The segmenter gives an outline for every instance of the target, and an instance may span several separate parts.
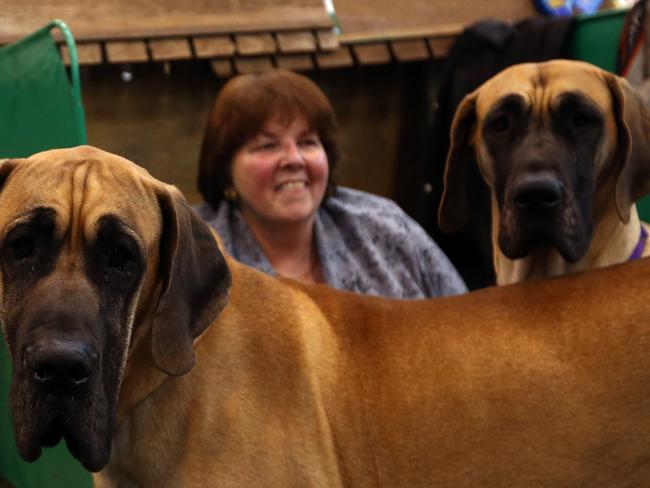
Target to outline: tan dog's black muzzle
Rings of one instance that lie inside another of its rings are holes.
[[[536,214],[552,212],[556,210],[561,202],[563,190],[563,185],[558,179],[547,173],[538,173],[534,174],[528,174],[518,180],[512,190],[512,199],[516,208],[520,211],[530,214]]]
[[[35,386],[45,394],[52,395],[56,397],[64,395],[79,395],[83,389],[96,379],[98,364],[98,352],[89,342],[81,340],[67,340],[56,337],[42,337],[25,348],[24,359],[25,367]]]
[[[110,392],[118,382],[115,354],[103,355],[104,348],[115,349],[115,341],[103,329],[112,325],[103,319],[97,299],[93,297],[91,284],[75,274],[76,285],[61,286],[60,280],[44,278],[39,286],[26,292],[30,306],[24,307],[18,302],[13,313],[9,314],[8,321],[12,324],[13,334],[14,373],[10,395],[18,449],[24,459],[33,460],[40,456],[41,447],[55,446],[63,438],[69,449],[88,470],[97,470],[108,461],[112,428],[110,409],[114,399]]]

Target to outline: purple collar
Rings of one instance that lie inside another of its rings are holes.
[[[628,259],[628,261],[638,260],[643,254],[648,236],[648,233],[641,223],[641,230],[639,239],[631,255]]]

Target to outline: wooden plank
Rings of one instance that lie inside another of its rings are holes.
[[[238,54],[247,56],[251,55],[272,54],[276,52],[276,42],[271,34],[243,34],[235,36],[235,42]]]
[[[488,17],[507,21],[515,21],[532,16],[539,15],[532,1],[495,0],[480,2],[465,0],[408,0],[408,2],[395,0],[334,0],[336,11],[336,17],[344,34],[366,35],[365,40],[377,39],[370,33],[381,31],[396,31],[418,29],[428,29],[434,32],[445,25],[457,24],[461,27]]]
[[[280,52],[285,53],[296,53],[313,52],[317,50],[316,40],[310,31],[299,31],[297,32],[285,32],[277,34],[277,41]]]
[[[234,74],[234,70],[231,59],[217,59],[210,62],[212,70],[217,77],[229,77]]]
[[[280,68],[296,71],[304,71],[314,69],[315,65],[311,54],[292,54],[290,55],[279,55],[276,57],[277,65]]]
[[[392,51],[399,62],[419,61],[429,59],[430,55],[426,42],[422,39],[415,40],[391,41],[391,47]]]
[[[105,0],[97,2],[85,0],[4,0],[0,12],[0,43],[9,42],[19,39],[41,27],[49,20],[55,18],[64,19],[71,29],[77,41],[109,41],[222,34],[266,32],[293,30],[308,30],[332,27],[333,23],[321,0],[195,0],[189,1],[167,0]]]
[[[148,41],[149,53],[153,61],[167,61],[192,58],[192,52],[189,39],[185,38],[170,38],[166,39],[152,39]]]
[[[325,51],[329,51],[338,49],[340,45],[338,37],[332,28],[325,30],[317,30],[316,35],[319,49]]]
[[[188,39],[184,38],[176,38],[174,39],[155,39],[149,41],[149,46],[152,58],[155,61],[165,61],[185,59],[192,59],[192,53]]]
[[[192,41],[195,53],[198,58],[224,57],[229,56],[233,56],[235,53],[235,45],[230,36],[207,36],[205,37],[194,37]]]
[[[412,40],[445,37],[455,37],[463,31],[464,26],[461,24],[447,24],[445,25],[438,25],[434,27],[418,28],[402,28],[394,29],[372,30],[362,32],[352,33],[347,32],[339,36],[339,42],[346,44],[358,44],[366,42],[370,42],[408,40]]]
[[[428,39],[429,49],[430,47],[431,52],[435,58],[441,58],[446,57],[456,39],[452,37],[447,37],[445,38],[434,38]]]
[[[386,64],[392,62],[392,57],[389,49],[387,43],[382,42],[380,43],[375,43],[361,44],[352,46],[354,54],[359,63],[363,65],[380,64]]]
[[[235,58],[235,68],[237,72],[242,73],[252,73],[266,71],[274,68],[271,58],[264,56],[257,57]]]
[[[112,63],[120,63],[145,62],[149,60],[146,44],[142,41],[115,41],[106,43],[106,50],[107,60]]]
[[[316,62],[319,68],[327,69],[354,66],[354,60],[348,46],[341,46],[340,48],[334,51],[325,52],[316,54]]]
[[[100,43],[77,43],[76,46],[78,65],[92,65],[101,64],[103,60],[102,52]],[[70,64],[69,54],[67,46],[63,43],[60,47],[62,57],[66,65]]]

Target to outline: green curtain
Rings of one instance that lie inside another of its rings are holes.
[[[74,42],[71,34],[64,22],[56,20],[31,35],[12,44],[0,48],[0,157],[24,157],[40,151],[57,147],[69,147],[86,143],[84,115],[80,92],[79,73]],[[4,479],[17,488],[82,488],[91,486],[90,474],[69,454],[64,442],[52,449],[45,449],[43,455],[35,463],[27,463],[21,460],[16,449],[8,404],[8,396],[11,373],[11,364],[4,340],[0,340],[0,479]],[[62,34],[70,55],[70,77],[62,60],[56,43],[51,32],[57,28]]]

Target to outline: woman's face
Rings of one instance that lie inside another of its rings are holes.
[[[315,213],[323,200],[327,185],[329,169],[327,155],[316,132],[310,130],[303,117],[298,117],[288,124],[282,124],[276,119],[269,120],[260,132],[248,141],[235,153],[231,170],[233,185],[238,195],[241,211],[249,224],[275,225],[292,224],[313,220]]]

